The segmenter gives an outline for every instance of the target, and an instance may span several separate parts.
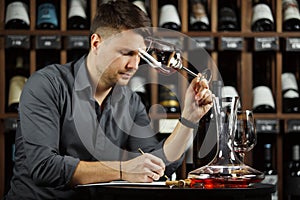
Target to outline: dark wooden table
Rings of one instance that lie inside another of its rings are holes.
[[[178,188],[176,187],[170,188],[166,186],[97,186],[81,187],[76,189],[83,190],[90,190],[89,192],[91,195],[91,199],[104,200],[170,200],[193,200],[191,199],[204,200],[271,200],[271,195],[275,190],[275,186],[268,184],[256,184],[248,188],[234,188],[210,189],[188,188]]]

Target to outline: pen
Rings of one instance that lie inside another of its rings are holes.
[[[138,150],[143,156],[144,153],[141,148],[138,148]],[[163,176],[168,180],[169,180],[168,176],[166,175]]]

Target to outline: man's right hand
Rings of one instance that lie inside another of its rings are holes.
[[[146,153],[142,155],[130,160],[122,162],[122,179],[131,182],[151,182],[155,180],[158,180],[160,177],[164,175],[165,167],[163,160],[151,154],[147,153]]]

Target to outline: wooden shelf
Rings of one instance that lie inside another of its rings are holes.
[[[87,30],[0,30],[0,36],[15,35],[26,35],[33,36],[50,35],[66,36],[83,35],[89,36],[89,31]]]
[[[283,182],[284,170],[284,157],[282,152],[285,148],[284,139],[290,133],[287,133],[289,120],[300,120],[300,114],[288,114],[282,112],[281,79],[283,57],[283,53],[287,52],[284,45],[287,38],[300,38],[299,32],[282,32],[282,11],[281,0],[270,0],[276,23],[276,32],[252,32],[250,27],[251,21],[251,12],[252,0],[236,0],[241,16],[241,31],[233,32],[217,32],[218,14],[218,0],[209,0],[208,11],[211,21],[211,31],[206,32],[188,31],[188,17],[189,13],[188,8],[188,0],[178,0],[178,8],[182,22],[182,27],[181,34],[188,38],[209,37],[216,43],[213,48],[208,50],[208,53],[214,62],[221,67],[223,63],[219,62],[222,53],[226,52],[226,50],[221,50],[219,45],[221,38],[228,37],[241,37],[244,43],[244,47],[240,50],[231,52],[237,57],[236,69],[238,89],[243,103],[243,109],[251,109],[252,105],[252,87],[253,63],[252,59],[255,52],[253,45],[255,38],[264,37],[276,37],[279,41],[279,47],[277,50],[267,51],[273,55],[273,60],[272,67],[275,69],[272,75],[273,83],[273,91],[276,104],[277,112],[272,114],[255,114],[255,118],[259,120],[279,120],[279,133],[275,134],[275,141],[277,148],[276,154],[277,156],[276,162],[279,175],[279,200],[283,200],[284,186]],[[25,51],[29,51],[29,59],[30,73],[36,72],[38,51],[34,46],[35,37],[53,35],[62,37],[62,47],[58,50],[61,64],[67,62],[67,50],[65,43],[65,38],[72,36],[89,36],[89,30],[67,30],[67,0],[58,1],[60,4],[60,30],[35,30],[36,12],[36,4],[37,0],[29,0],[30,4],[30,16],[31,24],[29,30],[5,30],[4,25],[6,1],[0,1],[0,97],[1,95],[0,104],[0,197],[4,192],[5,162],[5,156],[4,152],[5,148],[4,120],[11,118],[17,118],[17,113],[5,113],[7,93],[6,91],[5,72],[6,57],[7,50],[5,41],[7,36],[14,35],[22,35],[29,36],[31,47]],[[159,17],[159,0],[147,0],[149,4],[149,10],[153,26],[157,28]],[[89,4],[90,16],[91,19],[95,15],[98,2],[97,0],[91,0]],[[151,87],[151,102],[155,104],[157,101],[158,91],[157,87]],[[159,32],[157,36],[175,37],[179,35],[175,32],[166,32],[168,33]],[[156,120],[165,116],[155,112],[150,115]],[[149,76],[155,80],[160,79],[154,72],[150,71]],[[168,114],[167,118],[178,118],[180,114]],[[256,156],[249,155],[250,165]],[[181,94],[186,89],[186,84],[181,89]],[[189,52],[184,52],[186,56]]]

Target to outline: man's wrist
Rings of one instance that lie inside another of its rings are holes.
[[[179,120],[181,124],[182,124],[187,127],[195,129],[198,129],[199,126],[198,123],[195,123],[181,116],[180,116]]]

